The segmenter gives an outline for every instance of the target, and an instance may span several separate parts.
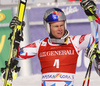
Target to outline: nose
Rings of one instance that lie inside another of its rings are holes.
[[[59,31],[62,31],[63,29],[60,25],[58,28]]]

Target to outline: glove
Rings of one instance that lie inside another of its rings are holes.
[[[23,41],[23,33],[19,30],[17,29],[16,33],[15,34],[14,47],[14,49],[18,49],[19,45],[20,45],[20,41]],[[10,37],[9,35],[8,40],[10,40],[12,41],[13,30],[10,34]]]
[[[98,42],[94,44],[93,43],[93,47],[86,48],[85,52],[85,56],[91,59],[91,60],[94,64],[95,69],[98,74],[100,75],[100,50],[98,48]]]
[[[21,23],[18,19],[18,17],[14,16],[10,23],[9,27],[13,30],[15,26],[20,25],[21,25]],[[25,22],[23,20],[22,25],[22,29],[25,25]]]
[[[16,79],[19,71],[20,71],[20,67],[17,67],[18,62],[15,58],[14,61],[12,58],[10,64],[8,67],[8,63],[9,62],[5,61],[5,65],[6,67],[5,68],[1,68],[2,78],[2,82],[5,78],[6,68],[9,67],[9,70],[7,80],[11,80]]]
[[[98,42],[97,42],[93,44],[93,47],[89,47],[85,49],[85,56],[89,58],[93,61],[94,58],[99,56],[99,52],[100,54],[98,47]]]
[[[85,55],[88,59],[89,58],[93,55],[94,51],[94,48],[93,47],[89,47],[85,49]]]
[[[85,12],[85,13],[89,18],[90,21],[95,20],[96,20],[96,17],[94,16],[96,13],[96,8],[97,10],[96,5],[92,0],[82,0],[80,3],[80,4],[82,8]]]
[[[18,49],[20,42],[21,41],[23,41],[23,27],[25,26],[25,22],[23,20],[22,25],[22,27],[20,31],[18,28],[15,34],[14,47],[14,49]],[[14,27],[18,25],[21,25],[21,22],[17,19],[19,18],[15,16],[10,23],[9,27],[12,29],[12,33],[11,31],[9,38],[7,39],[12,41],[12,38]]]

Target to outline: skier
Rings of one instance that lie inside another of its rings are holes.
[[[80,51],[83,49],[84,49],[91,46],[95,41],[95,34],[99,34],[96,31],[94,35],[93,29],[91,29],[91,34],[80,35],[74,36],[69,36],[69,32],[66,26],[66,17],[64,13],[61,9],[57,8],[50,8],[45,12],[43,20],[44,24],[44,25],[46,29],[49,34],[49,37],[44,39],[41,39],[37,40],[30,44],[22,48],[19,48],[18,51],[17,58],[21,58],[26,59],[31,58],[37,55],[40,61],[41,66],[42,78],[42,86],[74,86],[74,77],[76,70],[77,59]],[[89,20],[93,20],[92,21],[96,20],[96,19],[93,14],[96,14],[96,4],[91,0],[84,0],[80,3],[86,14],[89,18]],[[18,19],[19,18],[14,17],[11,22],[10,24],[10,28],[13,29],[18,23],[19,25]],[[20,34],[18,34],[15,42],[17,48],[19,46],[19,42],[21,38],[22,40],[22,36],[20,36]],[[92,14],[89,10],[89,8],[91,8],[93,13]]]

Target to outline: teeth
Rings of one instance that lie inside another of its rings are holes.
[[[59,34],[63,33],[61,32],[57,33]]]

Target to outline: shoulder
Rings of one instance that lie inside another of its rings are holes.
[[[43,38],[45,39],[39,39],[31,43],[31,44],[35,43],[36,45],[40,45],[42,41],[43,42],[48,40],[48,38]]]

